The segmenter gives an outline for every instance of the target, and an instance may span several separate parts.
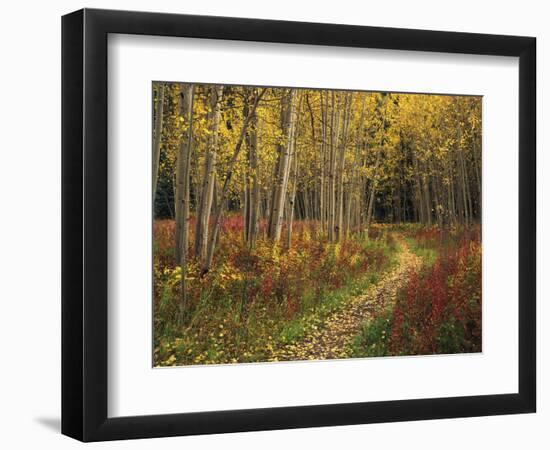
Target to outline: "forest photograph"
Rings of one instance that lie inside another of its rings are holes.
[[[153,363],[154,367],[473,353],[482,352],[482,252],[481,239],[482,195],[482,97],[474,96],[231,85],[154,81],[151,90],[152,127]]]

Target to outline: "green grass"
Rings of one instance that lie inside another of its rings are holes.
[[[408,244],[411,251],[420,258],[421,258],[425,267],[431,267],[434,263],[438,256],[438,252],[436,249],[422,246],[418,245],[415,239],[410,237],[406,237],[407,244]]]
[[[389,353],[388,344],[391,333],[393,321],[392,310],[388,309],[381,315],[363,324],[362,328],[358,335],[352,340],[350,354],[353,357],[374,357],[387,356]]]

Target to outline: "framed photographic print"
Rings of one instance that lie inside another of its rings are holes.
[[[535,38],[323,24],[85,9],[62,17],[62,206],[62,303],[62,433],[84,441],[91,441],[535,412],[536,399],[535,161]]]

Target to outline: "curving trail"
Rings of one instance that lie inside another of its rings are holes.
[[[407,273],[412,269],[419,268],[422,262],[420,258],[411,252],[405,240],[396,233],[395,238],[399,247],[398,262],[395,268],[384,275],[382,279],[363,294],[349,300],[345,306],[328,317],[323,324],[296,343],[289,344],[273,352],[271,360],[282,361],[337,359],[349,357],[347,353],[352,339],[359,332],[362,325],[375,311],[392,303],[395,299],[398,290],[403,286],[407,279]]]

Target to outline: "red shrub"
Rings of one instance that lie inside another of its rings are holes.
[[[466,230],[455,242],[454,247],[448,244],[430,268],[409,274],[406,288],[399,294],[393,310],[393,322],[390,349],[394,354],[450,353],[481,350],[481,247],[478,230]],[[426,233],[418,233],[422,238],[433,239],[433,231],[429,228]]]

